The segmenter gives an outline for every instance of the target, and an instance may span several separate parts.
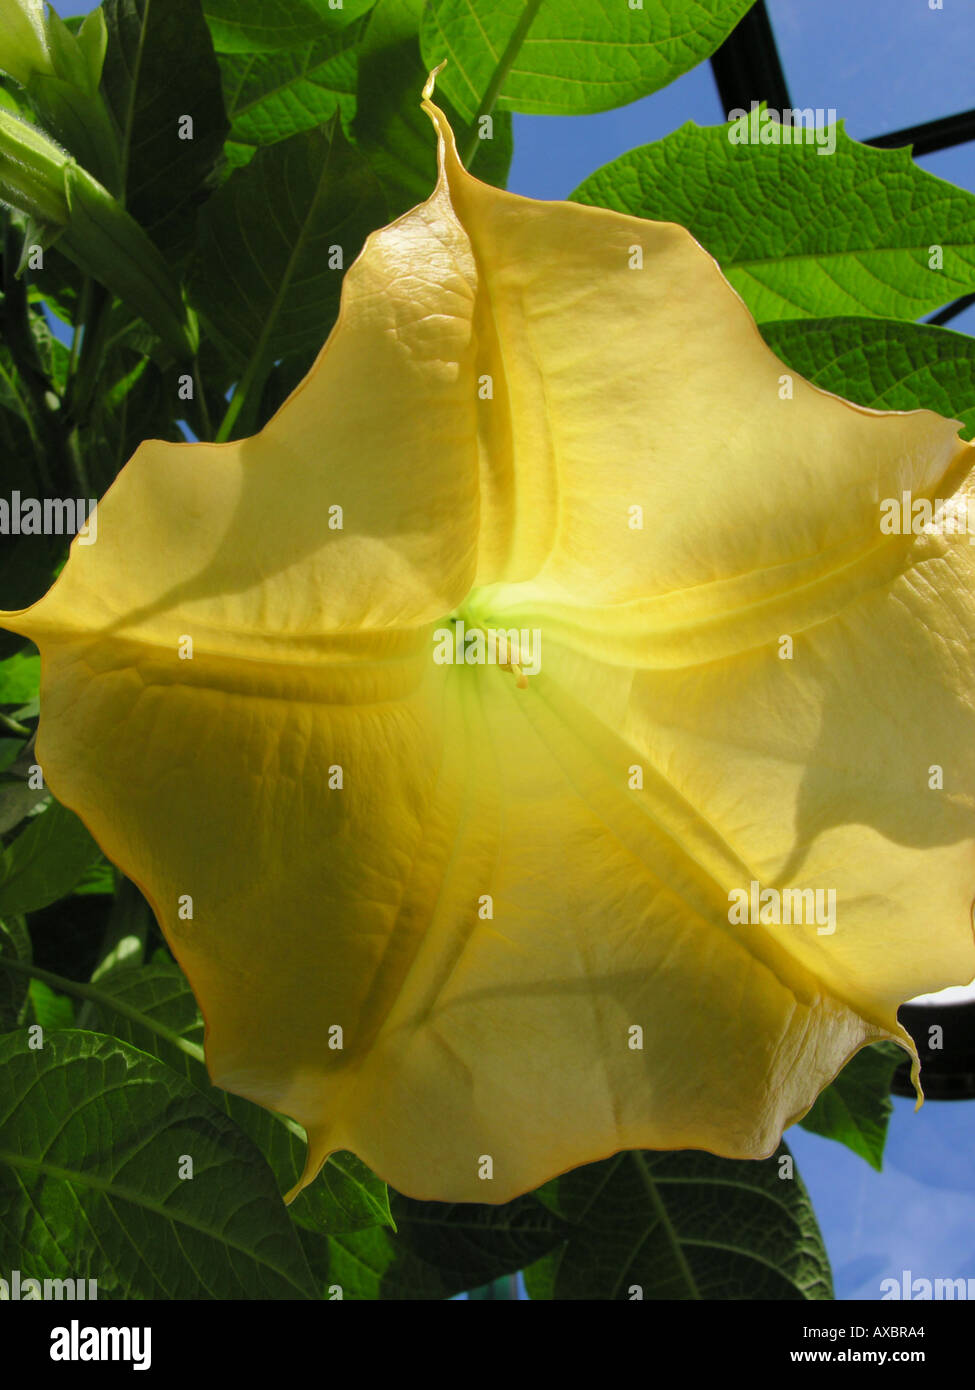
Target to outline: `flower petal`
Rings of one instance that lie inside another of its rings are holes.
[[[476,565],[479,481],[472,446],[475,400],[471,385],[475,275],[468,246],[441,188],[427,202],[371,236],[345,278],[340,319],[310,372],[266,426],[254,437],[221,445],[144,442],[99,504],[97,544],[75,546],[60,579],[26,616],[9,615],[8,625],[39,640],[46,634],[110,637],[117,633],[173,654],[182,633],[227,658],[317,663],[328,656],[335,634],[413,627],[446,614],[468,593]]]

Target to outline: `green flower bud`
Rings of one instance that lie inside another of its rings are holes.
[[[54,68],[47,42],[43,0],[0,0],[0,69],[25,86],[34,73],[53,74]]]
[[[179,358],[190,358],[196,350],[197,332],[168,265],[146,231],[127,213],[115,197],[48,136],[12,112],[0,107],[0,201],[31,216],[40,226],[59,232],[58,247],[77,265],[140,313]]]
[[[68,221],[68,206],[64,183],[64,169],[70,158],[55,141],[20,117],[0,107],[0,201],[27,212],[39,221],[63,227]]]

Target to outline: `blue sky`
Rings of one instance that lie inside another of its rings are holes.
[[[926,1278],[975,1277],[975,1102],[927,1102],[916,1115],[911,1101],[895,1098],[884,1173],[879,1174],[839,1145],[794,1128],[787,1136],[815,1207],[832,1260],[839,1299],[879,1298],[881,1280],[907,1269]],[[975,4],[970,0],[944,0],[943,10],[931,10],[927,0],[767,0],[793,105],[834,108],[852,136],[860,139],[967,109],[973,105],[972,56],[975,52]],[[515,117],[515,154],[509,186],[516,192],[538,198],[564,198],[595,168],[634,147],[662,137],[690,119],[709,125],[726,119],[707,63],[659,93],[623,108],[592,117]],[[927,170],[975,192],[975,144],[920,159]],[[975,305],[953,322],[952,328],[975,333]],[[85,13],[91,5],[68,0],[55,6],[62,15]]]

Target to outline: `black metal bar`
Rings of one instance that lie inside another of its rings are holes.
[[[779,111],[792,106],[765,0],[757,1],[710,59],[721,103],[726,115],[733,109],[749,110],[753,100],[766,102],[769,107]],[[897,148],[911,145],[915,156],[934,153],[975,139],[975,108],[874,137],[861,142],[879,148]]]
[[[898,1020],[914,1039],[921,1064],[921,1081],[926,1098],[933,1101],[975,1100],[975,1002],[967,1001],[953,1004],[903,1004],[898,1011]],[[910,1081],[910,1064],[908,1060],[895,1071],[891,1087],[893,1094],[914,1098],[914,1091]],[[932,1029],[936,1024],[940,1030],[933,1045]]]
[[[928,154],[975,139],[975,109],[967,111],[868,139],[862,142],[880,148],[895,148],[911,145],[915,156]]]
[[[732,31],[710,60],[722,107],[726,115],[733,109],[749,110],[752,101],[766,102],[769,108],[779,111],[792,107],[772,28],[764,0],[758,1]]]
[[[975,293],[970,293],[960,297],[940,310],[924,321],[927,325],[942,325],[950,321],[970,306],[975,303]]]

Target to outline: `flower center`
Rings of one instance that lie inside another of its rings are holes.
[[[449,616],[449,626],[437,628],[434,633],[434,660],[439,664],[490,665],[512,675],[519,689],[527,689],[528,677],[539,672],[541,659],[541,633],[539,629],[494,626],[484,620],[490,615],[470,598]]]

